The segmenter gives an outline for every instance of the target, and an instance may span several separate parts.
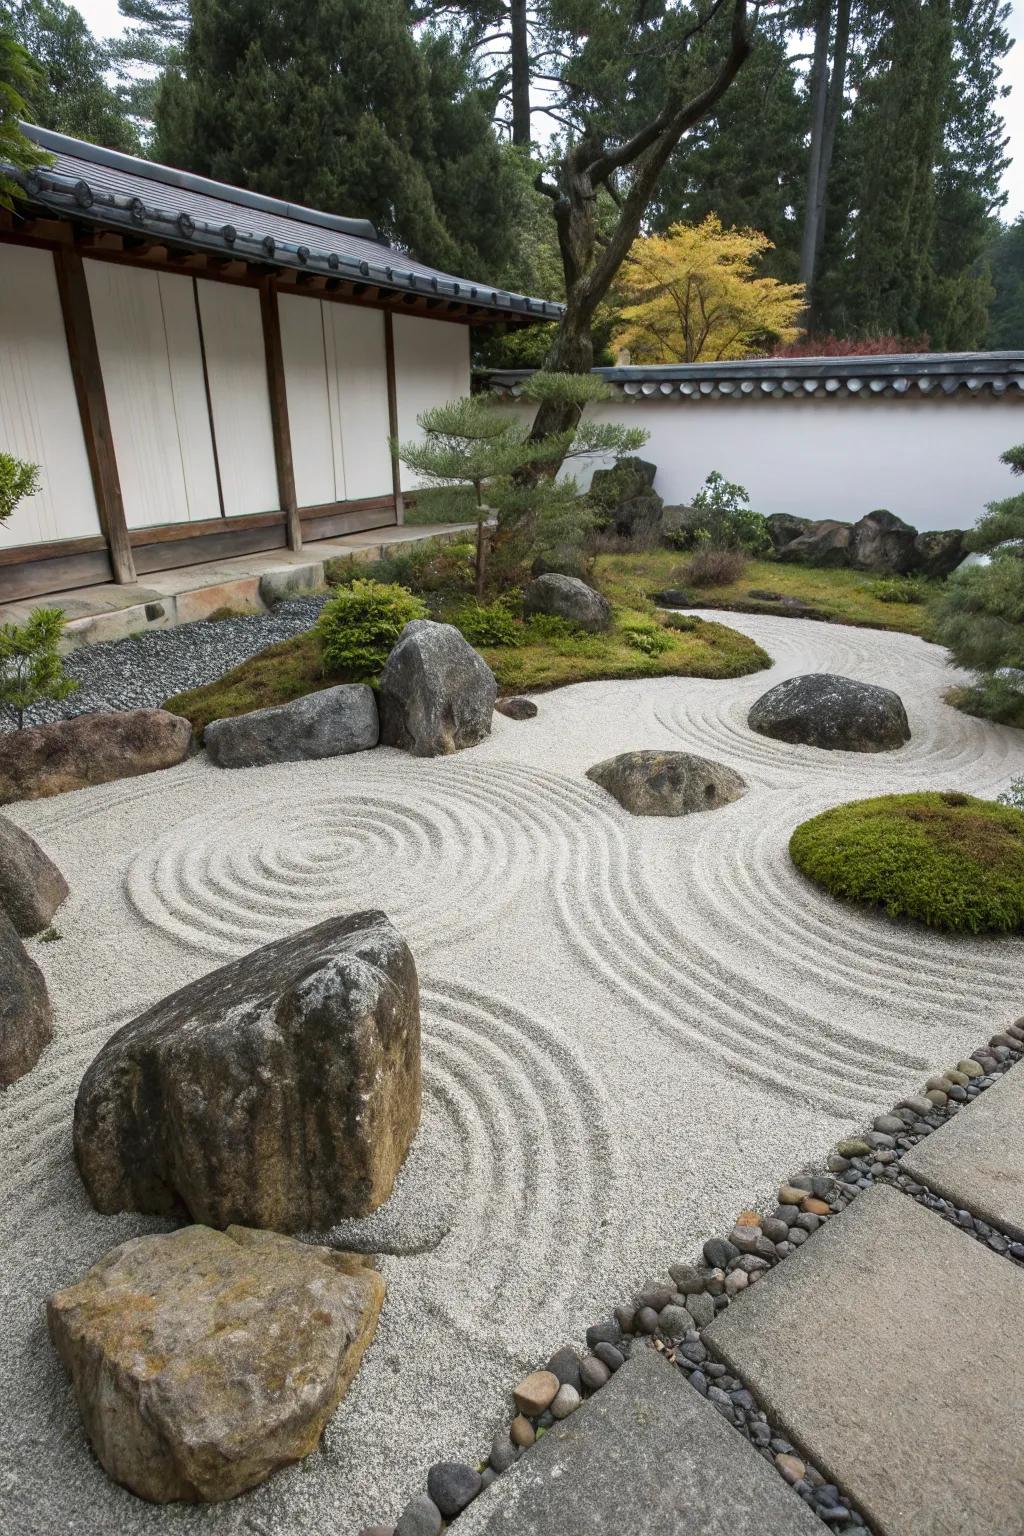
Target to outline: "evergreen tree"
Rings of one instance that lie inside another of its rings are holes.
[[[190,26],[191,0],[118,0],[119,11],[129,24],[121,35],[108,43],[111,63],[118,76],[118,95],[127,113],[136,125],[141,137],[147,141],[152,135],[156,100],[163,72],[177,62]]]
[[[46,159],[32,142],[27,139],[18,126],[27,114],[26,94],[33,92],[39,85],[39,70],[25,51],[9,32],[0,27],[0,162],[22,170],[30,169]],[[16,197],[21,196],[21,187],[11,177],[0,174],[0,208],[12,208]]]
[[[93,37],[80,13],[62,0],[10,0],[0,4],[0,30],[8,30],[39,64],[39,82],[27,92],[28,113],[37,125],[113,148],[132,152],[138,149],[138,138],[120,100],[105,78],[111,62],[106,47]]]
[[[520,164],[493,137],[490,106],[451,34],[414,37],[406,0],[282,0],[270,10],[258,0],[192,0],[192,23],[177,66],[166,72],[157,99],[155,157],[193,171],[315,207],[372,219],[384,237],[410,248],[419,259],[485,279],[500,272],[508,252],[522,193]]]
[[[999,350],[1024,348],[1024,214],[1009,226],[996,225],[987,250],[994,291],[985,343],[986,347]]]

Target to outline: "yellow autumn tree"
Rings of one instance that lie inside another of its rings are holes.
[[[629,350],[633,363],[680,363],[737,358],[763,353],[769,343],[794,341],[801,332],[797,320],[805,302],[804,287],[757,275],[760,258],[774,246],[767,236],[755,230],[724,229],[719,218],[711,213],[699,225],[673,224],[666,233],[637,239],[619,275],[618,295],[623,304],[612,346]]]

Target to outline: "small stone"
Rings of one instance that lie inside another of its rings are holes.
[[[405,1507],[395,1528],[395,1536],[440,1536],[443,1526],[443,1517],[437,1506],[428,1495],[422,1494],[414,1497]]]
[[[734,1247],[732,1243],[722,1239],[711,1238],[703,1244],[703,1255],[708,1267],[725,1269],[731,1258],[735,1257],[739,1250]]]
[[[963,1102],[967,1100],[968,1096],[967,1091],[964,1087],[957,1085],[951,1085],[948,1092],[949,1098],[956,1102]]]
[[[793,1484],[803,1478],[807,1469],[804,1463],[794,1455],[786,1453],[780,1453],[775,1455],[775,1465],[787,1482]]]
[[[561,1385],[569,1384],[578,1390],[580,1383],[580,1363],[578,1354],[573,1348],[566,1346],[556,1351],[547,1363],[546,1370],[554,1375]]]
[[[497,700],[494,707],[502,715],[513,720],[521,721],[533,718],[538,714],[538,707],[534,701],[521,696]]]
[[[395,1536],[395,1528],[391,1526],[376,1525],[369,1527],[365,1527],[360,1531],[359,1536]]]
[[[552,1415],[557,1420],[561,1420],[570,1416],[581,1404],[582,1398],[576,1388],[568,1384],[562,1384],[551,1406]],[[606,1346],[609,1350],[613,1346]]]
[[[836,1151],[840,1156],[851,1159],[869,1156],[870,1148],[864,1140],[857,1138],[851,1138],[837,1142]]]
[[[534,1428],[525,1416],[521,1414],[515,1417],[510,1425],[509,1436],[515,1446],[521,1449],[526,1449],[533,1445],[536,1437]]]
[[[844,1172],[849,1168],[850,1164],[848,1159],[837,1154],[831,1154],[827,1160],[827,1167],[834,1173],[840,1173]]]
[[[757,1243],[763,1235],[759,1226],[735,1226],[730,1234],[729,1241],[740,1253],[751,1253],[755,1251]]]
[[[713,1318],[715,1310],[713,1297],[705,1293],[689,1296],[687,1309],[691,1316],[695,1327],[701,1329],[709,1325]]]
[[[599,1390],[610,1378],[611,1373],[606,1365],[601,1361],[592,1356],[588,1356],[582,1361],[580,1370],[582,1383],[591,1392]]]
[[[552,1371],[540,1370],[529,1373],[513,1391],[514,1402],[522,1414],[535,1417],[542,1413],[551,1403],[561,1384],[558,1378]]]
[[[831,1208],[828,1203],[814,1196],[808,1196],[803,1203],[803,1211],[806,1213],[811,1213],[821,1217],[828,1217],[831,1213]]]
[[[983,1075],[983,1070],[979,1063],[971,1059],[966,1059],[957,1063],[957,1070],[965,1075],[970,1079],[976,1078]]]
[[[658,1317],[658,1330],[666,1335],[669,1339],[678,1340],[684,1338],[687,1332],[695,1326],[693,1317],[687,1309],[673,1305],[667,1305],[660,1313]]]
[[[892,1135],[900,1134],[903,1129],[903,1122],[895,1115],[882,1115],[875,1118],[873,1122],[873,1127],[877,1131]]]
[[[670,1266],[669,1273],[679,1292],[684,1295],[690,1295],[698,1293],[704,1290],[705,1282],[703,1275],[692,1265],[679,1264]]]
[[[729,1272],[726,1277],[725,1288],[726,1295],[734,1296],[749,1285],[748,1275],[742,1270],[737,1269]]]
[[[952,1084],[959,1086],[966,1086],[970,1080],[966,1074],[956,1069],[952,1069],[945,1074]]]
[[[933,1090],[945,1091],[948,1085],[948,1080],[944,1074],[937,1074],[929,1078],[925,1085],[926,1092]]]
[[[799,1227],[794,1226],[790,1231],[789,1240],[790,1244],[794,1246],[800,1246],[806,1241],[809,1234],[807,1231]]]
[[[585,1337],[588,1347],[592,1349],[600,1342],[607,1342],[617,1346],[623,1334],[617,1321],[611,1320],[592,1325],[587,1328]],[[667,1292],[666,1300],[672,1294]]]
[[[505,1472],[519,1457],[521,1448],[513,1441],[507,1430],[500,1430],[493,1438],[489,1459],[491,1467],[498,1474]]]
[[[635,1320],[636,1332],[643,1334],[652,1334],[657,1331],[659,1314],[649,1307],[644,1307],[637,1312]]]
[[[597,1359],[603,1362],[613,1374],[625,1363],[625,1357],[615,1346],[601,1341],[596,1347],[594,1352]]]
[[[496,1479],[498,1475],[497,1470],[492,1466],[486,1466],[481,1474],[481,1491],[483,1491],[491,1485]]]
[[[656,1287],[646,1290],[637,1297],[637,1308],[649,1307],[659,1313],[670,1304],[675,1293],[672,1287]],[[614,1344],[617,1340],[609,1340]],[[588,1342],[593,1347],[590,1338]]]
[[[796,1229],[802,1229],[809,1233],[815,1232],[820,1224],[820,1217],[816,1214],[812,1212],[803,1212],[798,1218]]]
[[[1007,1034],[1003,1033],[997,1033],[991,1037],[989,1044],[993,1047],[1002,1048],[1019,1049],[1019,1042]]]
[[[780,1205],[799,1207],[803,1201],[806,1191],[792,1184],[787,1183],[780,1186],[777,1196]]]
[[[764,1218],[762,1222],[762,1231],[765,1238],[776,1244],[787,1239],[788,1232],[788,1224],[776,1217],[770,1216]]]
[[[938,1107],[945,1106],[948,1101],[948,1097],[945,1091],[932,1089],[926,1095],[932,1104]]]
[[[446,1520],[453,1520],[481,1491],[481,1476],[475,1469],[463,1463],[452,1461],[443,1461],[434,1464],[429,1470],[427,1478],[428,1493]]]
[[[800,1213],[800,1208],[798,1204],[786,1204],[778,1206],[774,1214],[775,1218],[785,1223],[787,1227],[791,1227],[795,1223],[797,1218]]]
[[[614,1310],[614,1316],[624,1335],[632,1334],[635,1330],[635,1321],[636,1313],[634,1308],[623,1306],[617,1306]]]
[[[717,1267],[710,1270],[706,1278],[705,1287],[706,1292],[714,1298],[722,1295],[724,1291],[725,1279],[725,1273],[723,1269]]]

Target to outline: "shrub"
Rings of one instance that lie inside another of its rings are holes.
[[[730,585],[741,577],[745,569],[748,557],[741,548],[722,548],[708,545],[697,550],[682,572],[684,580],[695,587],[702,588]]]
[[[37,465],[21,460],[6,452],[0,452],[0,523],[7,521],[20,501],[37,492],[40,487],[40,471]]]
[[[47,701],[58,702],[70,696],[80,684],[66,675],[58,647],[65,621],[62,609],[41,607],[33,610],[24,625],[5,624],[0,629],[0,710],[19,730],[23,727],[26,712],[36,704]]]
[[[666,611],[663,616],[662,622],[667,627],[678,631],[689,632],[695,631],[702,627],[703,621],[693,616],[673,611]]]
[[[627,644],[646,655],[654,657],[663,653],[672,648],[672,639],[661,627],[653,623],[636,622],[623,624],[620,631]]]
[[[868,583],[867,590],[870,594],[882,602],[891,603],[916,604],[925,602],[930,593],[929,583],[922,576],[905,575],[879,578]]]
[[[524,623],[524,637],[527,643],[558,646],[571,642],[578,642],[590,638],[590,633],[578,624],[555,615],[533,614]]]
[[[487,605],[472,603],[451,615],[450,620],[459,630],[471,645],[484,648],[521,645],[523,638],[523,628],[515,619],[506,601],[499,600]]]
[[[1024,811],[950,791],[883,796],[836,807],[798,826],[790,840],[790,855],[804,874],[836,896],[883,908],[890,916],[910,918],[940,929],[971,932],[1018,931],[1024,928]]]
[[[998,795],[996,800],[1000,804],[1024,812],[1024,775],[1012,780],[1008,790]]]
[[[358,678],[372,677],[380,670],[407,622],[425,616],[426,609],[422,601],[402,586],[355,579],[349,586],[340,588],[322,609],[315,628],[321,642],[324,660],[332,671]]]
[[[744,550],[751,554],[759,554],[772,548],[766,519],[750,508],[748,491],[741,485],[727,481],[720,472],[713,470],[693,499],[692,508],[694,515],[687,524],[667,536],[670,543],[681,548],[709,546]]]

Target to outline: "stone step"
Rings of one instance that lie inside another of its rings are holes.
[[[567,1419],[558,1424],[474,1502],[456,1522],[457,1536],[767,1536],[822,1536],[823,1526],[780,1476],[658,1352],[640,1346],[604,1388]]]
[[[865,1193],[710,1324],[702,1335],[759,1397],[782,1431],[855,1501],[883,1536],[1024,1536],[1024,1461],[1016,1429],[1024,1417],[1024,1272],[903,1194],[878,1186]]]
[[[1013,1238],[1024,1242],[1024,1069],[1011,1070],[962,1112],[908,1151],[901,1160],[901,1170],[945,1198],[1007,1232]]]

